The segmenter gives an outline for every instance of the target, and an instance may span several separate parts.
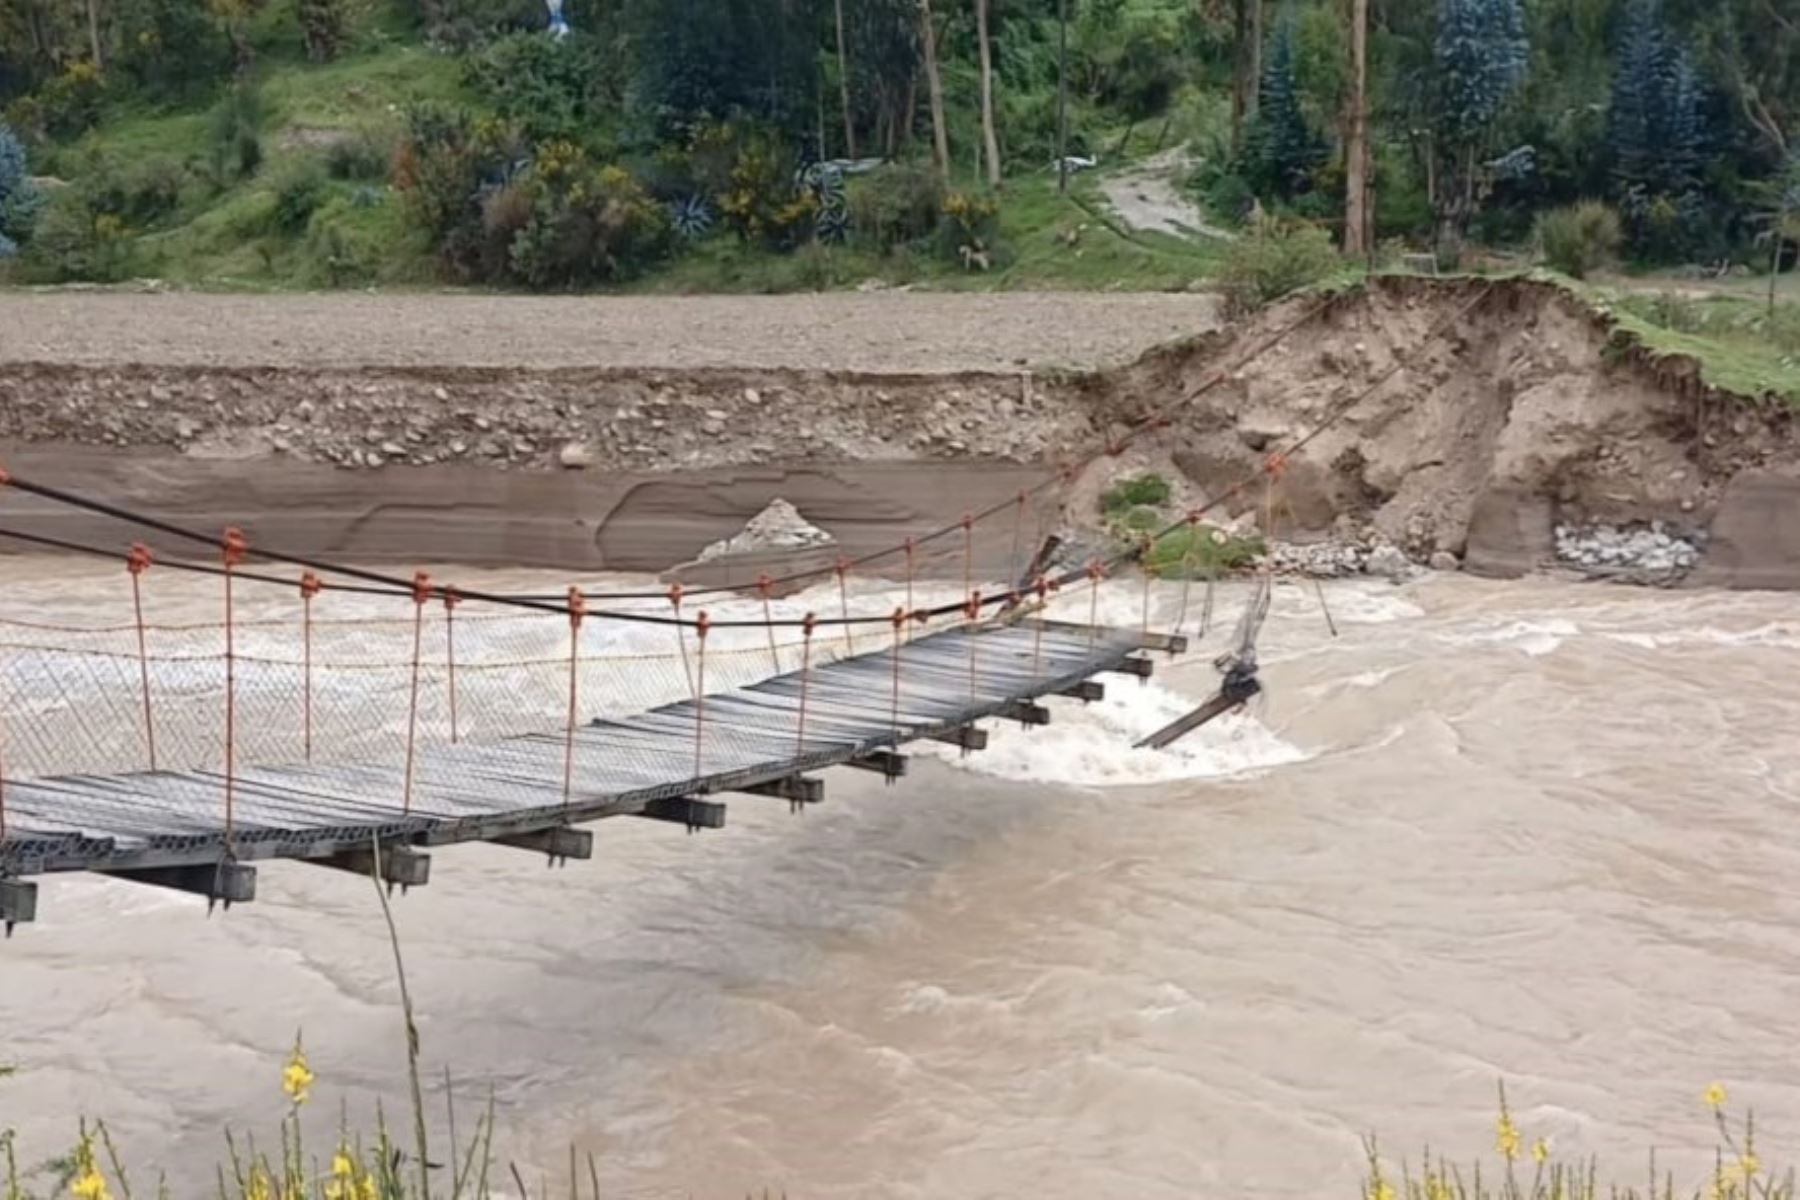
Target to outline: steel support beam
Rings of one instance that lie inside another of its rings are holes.
[[[726,807],[724,803],[681,797],[674,797],[650,801],[636,816],[685,825],[690,832],[701,829],[719,829],[725,827]]]
[[[407,846],[392,845],[382,847],[380,855],[381,878],[383,882],[407,888],[425,886],[430,880],[430,855]],[[308,860],[314,864],[368,877],[375,872],[374,852],[372,848],[358,848],[328,857]]]
[[[5,936],[10,937],[15,925],[34,921],[37,909],[37,885],[25,881],[13,879],[0,879],[0,926],[4,927]]]
[[[784,799],[795,805],[814,804],[823,802],[825,787],[823,779],[800,776],[788,776],[782,778],[744,786],[738,790],[745,794],[768,796]]]
[[[1189,643],[1186,635],[1145,632],[1138,637],[1140,648],[1153,651],[1161,651],[1176,655],[1187,652]]]
[[[905,776],[907,772],[907,756],[887,750],[876,750],[863,755],[846,760],[843,765],[858,769],[881,774],[890,781]]]
[[[201,895],[211,902],[221,902],[228,906],[233,903],[246,903],[254,900],[256,892],[256,867],[236,862],[220,862],[210,864],[113,870],[100,873],[128,881]]]
[[[966,751],[984,751],[988,745],[988,732],[971,725],[963,725],[942,732],[926,735],[927,739],[957,746]]]
[[[1142,679],[1148,679],[1152,677],[1154,670],[1154,663],[1150,659],[1138,657],[1126,657],[1116,669],[1117,673],[1132,675]]]
[[[1057,695],[1087,702],[1099,701],[1104,699],[1105,693],[1104,685],[1097,681],[1085,680],[1056,692]]]
[[[996,712],[996,716],[1008,720],[1013,720],[1028,726],[1047,726],[1051,721],[1051,714],[1047,708],[1027,701],[1017,700],[1008,702]]]
[[[594,836],[591,831],[560,827],[493,838],[494,844],[543,853],[554,862],[592,859]]]

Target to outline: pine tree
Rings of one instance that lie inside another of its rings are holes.
[[[1686,50],[1673,45],[1666,32],[1659,0],[1634,0],[1627,10],[1618,45],[1606,138],[1614,191],[1632,245],[1638,253],[1651,257],[1681,256],[1693,252],[1706,240],[1708,221],[1698,179],[1706,140],[1703,86]]]
[[[1313,171],[1325,155],[1321,139],[1311,128],[1302,109],[1298,79],[1295,23],[1290,10],[1279,20],[1264,59],[1256,113],[1247,139],[1245,176],[1258,194],[1291,197],[1307,190]]]
[[[1434,194],[1440,253],[1455,252],[1491,181],[1482,162],[1502,110],[1524,81],[1529,67],[1529,47],[1520,0],[1440,0],[1433,48],[1436,120],[1435,139],[1440,171]]]
[[[1444,135],[1456,145],[1480,142],[1526,75],[1530,58],[1520,0],[1440,0],[1438,26],[1434,46],[1438,77],[1439,113]]]

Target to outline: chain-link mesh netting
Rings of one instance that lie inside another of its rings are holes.
[[[452,612],[435,600],[418,609],[406,599],[362,600],[357,608],[381,607],[394,615],[327,617],[329,595],[314,602],[310,619],[298,598],[288,614],[233,621],[229,665],[236,767],[322,761],[400,764],[412,729],[416,746],[560,731],[568,723],[571,700],[571,622],[562,614],[480,610],[466,603]],[[221,770],[225,761],[228,665],[223,621],[149,621],[141,628],[134,622],[79,625],[0,617],[0,720],[10,778],[164,770]],[[815,667],[893,643],[887,625],[821,626],[809,637],[793,625],[761,624],[765,616],[790,622],[796,615],[744,600],[712,608],[718,621],[751,621],[743,626],[714,624],[703,641],[692,626],[642,624],[604,613],[588,614],[573,641],[576,721],[625,716],[706,693],[727,692],[801,667],[803,658]]]

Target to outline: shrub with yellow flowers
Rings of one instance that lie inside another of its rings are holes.
[[[1494,1130],[1494,1147],[1500,1167],[1484,1176],[1480,1159],[1464,1166],[1426,1150],[1417,1175],[1410,1163],[1402,1163],[1397,1173],[1381,1157],[1374,1137],[1364,1138],[1366,1166],[1361,1191],[1364,1200],[1602,1200],[1673,1200],[1677,1194],[1673,1177],[1666,1175],[1646,1192],[1633,1185],[1601,1187],[1596,1159],[1565,1161],[1557,1157],[1549,1138],[1536,1135],[1527,1144],[1526,1133],[1514,1119],[1502,1084]],[[1710,1111],[1717,1135],[1713,1169],[1707,1179],[1688,1193],[1694,1200],[1795,1200],[1795,1180],[1792,1172],[1774,1180],[1765,1171],[1756,1152],[1754,1116],[1748,1112],[1735,1127],[1726,1110],[1728,1095],[1723,1085],[1715,1082],[1701,1092],[1702,1103]],[[1652,1153],[1652,1180],[1656,1179],[1655,1158]],[[1522,1161],[1529,1154],[1529,1169]]]

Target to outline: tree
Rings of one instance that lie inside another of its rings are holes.
[[[1364,257],[1369,251],[1372,228],[1369,174],[1367,62],[1368,0],[1350,0],[1350,36],[1352,72],[1345,136],[1346,189],[1343,253],[1350,258]]]
[[[843,0],[834,0],[837,63],[838,67],[840,94],[847,158],[856,158],[856,149],[853,115],[850,100],[850,80],[848,66]]]
[[[989,185],[997,188],[1001,182],[1001,166],[994,120],[992,55],[989,27],[989,0],[975,0],[979,57],[981,116],[986,175]]]
[[[1248,133],[1243,174],[1259,194],[1290,198],[1310,189],[1312,173],[1324,157],[1325,148],[1309,124],[1302,106],[1297,71],[1295,20],[1290,9],[1277,24],[1265,58],[1256,113]]]
[[[1606,138],[1612,183],[1630,239],[1639,252],[1659,257],[1693,252],[1707,223],[1698,180],[1705,134],[1701,84],[1685,51],[1672,46],[1665,30],[1659,0],[1633,0],[1626,12],[1617,51]]]
[[[941,178],[947,178],[949,170],[949,152],[945,118],[942,80],[938,65],[936,32],[929,0],[919,0],[922,48],[927,79],[929,102],[932,123],[934,164]]]
[[[1234,59],[1232,133],[1233,153],[1243,152],[1248,128],[1257,111],[1257,94],[1262,76],[1262,45],[1263,37],[1262,0],[1234,0]]]
[[[0,261],[16,254],[21,245],[29,241],[44,203],[43,194],[29,178],[26,154],[23,144],[7,125],[0,123]]]
[[[1503,108],[1523,82],[1529,68],[1528,46],[1520,0],[1440,0],[1434,47],[1436,121],[1434,135],[1438,172],[1434,201],[1439,251],[1454,250],[1460,243],[1491,179],[1482,162]]]

